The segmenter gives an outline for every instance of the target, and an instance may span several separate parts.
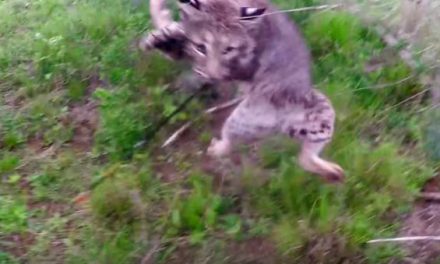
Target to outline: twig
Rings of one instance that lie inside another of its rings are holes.
[[[154,258],[156,253],[160,251],[161,249],[160,245],[161,245],[160,241],[156,241],[152,247],[142,259],[140,263],[143,264],[151,264],[155,263]]]
[[[418,241],[424,241],[422,240],[429,241],[439,241],[440,243],[440,236],[412,236],[410,237],[402,237],[394,238],[374,239],[367,242],[369,244],[375,243],[392,242],[399,242]]]
[[[255,16],[255,17],[259,17],[273,15],[283,13],[306,12],[304,11],[314,11],[330,9],[334,9],[342,6],[339,4],[333,4],[331,5],[325,5],[313,6],[298,8],[291,9],[287,9],[271,12],[265,13],[259,16]],[[250,17],[248,18],[252,18],[254,17]]]
[[[286,9],[274,12],[269,13],[265,14],[268,15],[281,12],[283,13],[290,12],[298,12],[311,11],[327,9],[334,9],[342,6],[340,5],[342,4],[332,4],[328,5],[328,4],[326,5],[322,5],[305,7],[290,9]]]
[[[364,87],[356,88],[352,90],[348,91],[348,92],[356,92],[366,90],[379,90],[398,86],[413,79],[417,78],[420,76],[417,74],[412,74],[410,75],[405,77],[401,79],[394,82],[385,83],[374,85]],[[435,65],[428,67],[428,70],[434,70],[439,67],[438,65]],[[335,94],[339,95],[347,93],[347,91],[341,91]],[[424,90],[423,93],[425,92]]]
[[[402,105],[412,100],[420,97],[421,96],[422,96],[429,91],[429,88],[427,88],[417,93],[412,95],[397,103],[388,107],[377,113],[377,115],[376,115],[379,119],[377,120],[382,121],[388,116],[386,114],[397,107]]]
[[[222,104],[212,107],[208,109],[204,112],[205,114],[209,114],[225,109],[233,106],[237,104],[243,100],[243,98],[239,97],[241,98],[236,98]]]
[[[192,125],[193,121],[189,121],[182,126],[176,131],[165,141],[161,147],[162,148],[164,148],[168,146],[174,142]],[[204,111],[204,114],[211,114],[218,111],[234,106],[242,100],[242,98],[236,98],[234,99],[219,105],[210,108]]]
[[[176,131],[165,141],[161,147],[162,148],[164,148],[171,144],[175,141],[176,141],[178,137],[182,134],[192,125],[193,121],[190,121],[186,123]]]
[[[199,94],[208,87],[209,87],[209,84],[204,84],[192,94],[189,96],[179,105],[177,107],[173,112],[166,116],[161,118],[158,122],[149,126],[143,140],[135,144],[134,148],[141,148],[143,147],[156,136],[157,132],[170,121],[173,117],[179,113]]]
[[[422,95],[423,95],[429,91],[429,89],[425,89],[421,91],[399,102],[394,105],[391,106],[383,110],[380,114],[382,114],[389,111],[390,110],[395,108],[409,101]]]
[[[381,84],[371,86],[363,87],[352,90],[354,92],[365,90],[378,90],[395,86],[397,86],[410,80],[417,77],[418,76],[414,74],[409,76],[408,76],[400,80],[393,82]]]
[[[36,156],[30,158],[24,161],[20,166],[16,167],[17,170],[24,168],[32,162],[44,159],[51,156],[55,154],[59,147],[60,146],[51,145],[53,146],[51,146]]]
[[[423,108],[417,111],[417,113],[421,113],[426,112],[437,109],[440,107],[440,103],[436,103],[429,106],[430,107]]]

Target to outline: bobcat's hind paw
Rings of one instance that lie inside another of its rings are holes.
[[[216,158],[223,157],[229,154],[231,149],[230,142],[226,140],[221,140],[214,138],[213,138],[207,150],[207,154],[212,157],[218,157]]]
[[[326,181],[333,183],[343,183],[345,179],[345,172],[339,165],[332,163],[328,165],[330,165],[331,169],[322,175]]]

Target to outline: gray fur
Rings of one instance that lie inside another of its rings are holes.
[[[146,42],[149,47],[158,47],[176,35],[184,43],[176,48],[183,55],[178,58],[186,58],[192,63],[194,71],[206,78],[218,81],[228,82],[233,81],[238,83],[241,90],[245,92],[245,99],[227,119],[222,129],[222,140],[214,139],[208,151],[211,155],[218,156],[225,155],[238,143],[249,142],[279,133],[285,134],[302,142],[303,146],[299,161],[306,170],[319,174],[330,180],[342,180],[343,170],[337,165],[317,157],[324,146],[330,141],[333,134],[335,114],[330,102],[322,93],[314,90],[311,78],[311,60],[309,51],[297,28],[285,14],[270,14],[278,10],[265,0],[198,0],[197,8],[187,3],[180,4],[181,14],[181,21],[174,25],[172,30],[166,27],[153,34],[162,36]],[[247,21],[240,18],[241,7],[253,7],[266,10],[264,14]],[[165,53],[170,52],[162,49]]]

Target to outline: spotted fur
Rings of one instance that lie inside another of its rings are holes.
[[[182,54],[174,58],[185,58],[191,62],[194,72],[205,78],[222,82],[234,81],[238,83],[241,90],[245,91],[245,99],[229,116],[222,129],[221,139],[214,139],[207,152],[214,156],[227,155],[237,143],[251,142],[275,134],[284,134],[302,142],[302,150],[299,157],[300,164],[307,170],[320,175],[329,180],[342,180],[344,171],[336,164],[324,160],[318,156],[324,146],[332,139],[335,115],[331,102],[321,93],[313,88],[310,70],[311,58],[301,34],[287,16],[277,13],[277,9],[266,0],[181,0],[179,6],[182,19],[178,22],[161,23],[167,25],[150,34],[145,43],[150,47],[161,49],[165,53]],[[151,0],[151,2],[163,6],[163,0]],[[176,38],[180,44],[172,43]],[[156,16],[155,21],[161,20]],[[167,43],[168,49],[164,48]]]

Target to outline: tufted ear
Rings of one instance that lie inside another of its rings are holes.
[[[266,8],[262,8],[246,7],[241,7],[240,12],[240,20],[254,20],[258,18],[264,14],[266,10]]]
[[[197,0],[179,0],[179,2],[183,4],[187,4],[198,10],[200,10],[200,2]]]

